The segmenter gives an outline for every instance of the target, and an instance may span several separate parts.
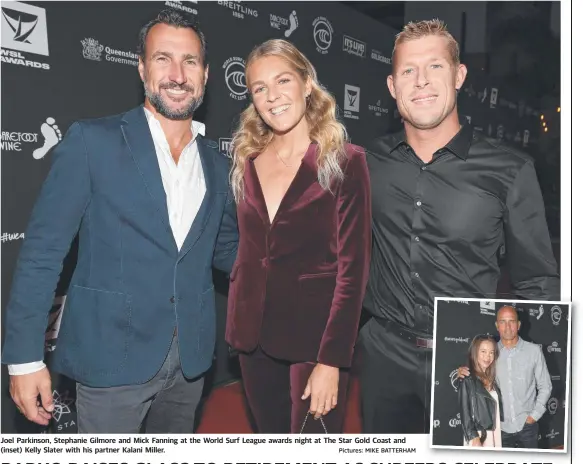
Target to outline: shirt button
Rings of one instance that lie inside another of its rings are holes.
[[[416,206],[420,207],[422,204],[422,202],[421,201],[417,201],[416,204]]]
[[[420,238],[417,236],[415,236],[414,239],[417,243],[418,242],[420,241]]]
[[[175,297],[173,296],[170,298],[170,302],[174,304],[175,302]]]
[[[418,272],[414,272],[412,273],[413,277],[418,278],[419,278],[419,274]]]
[[[424,171],[428,168],[426,166],[422,166],[421,169],[423,171]]]

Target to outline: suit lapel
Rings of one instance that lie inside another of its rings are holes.
[[[317,174],[317,164],[316,160],[317,152],[317,144],[311,143],[299,167],[297,172],[284,195],[271,225],[265,199],[253,162],[249,157],[244,175],[245,189],[245,201],[255,209],[263,221],[267,228],[272,227],[277,221],[280,216],[288,210],[296,203],[312,184],[318,181]]]
[[[202,203],[179,253],[179,259],[183,257],[194,245],[202,233],[213,207],[216,197],[216,181],[214,173],[214,160],[215,152],[207,147],[201,140],[201,136],[197,136],[196,141],[204,175],[205,181],[205,194]]]
[[[167,231],[173,236],[170,226],[167,206],[166,197],[154,144],[144,111],[143,104],[127,113],[122,120],[121,128],[126,142],[132,157],[142,177],[148,192],[155,206],[159,213],[158,216]]]

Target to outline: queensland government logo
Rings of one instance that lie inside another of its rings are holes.
[[[329,21],[324,17],[318,17],[312,22],[313,28],[313,36],[316,46],[318,52],[322,54],[327,54],[331,44],[332,43],[333,29]]]
[[[243,100],[247,93],[247,89],[245,77],[245,61],[239,57],[230,57],[223,63],[225,82],[230,92],[230,97],[236,100]]]
[[[82,54],[85,59],[96,61],[101,61],[103,51],[105,51],[105,60],[107,61],[134,66],[138,67],[139,59],[138,55],[132,52],[117,49],[102,45],[96,38],[86,38],[80,41],[82,45]]]
[[[45,56],[49,55],[46,15],[45,9],[38,7],[18,2],[2,2],[2,16],[1,39],[2,51],[0,59],[4,63],[47,70],[51,69],[48,63],[39,62],[26,56],[22,52]]]
[[[389,57],[384,56],[380,51],[373,49],[372,49],[370,58],[376,61],[387,64],[392,64],[392,59]]]

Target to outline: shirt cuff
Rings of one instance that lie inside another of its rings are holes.
[[[45,363],[42,361],[38,361],[34,362],[20,364],[8,365],[8,371],[9,375],[21,375],[30,374],[41,370],[46,367]]]

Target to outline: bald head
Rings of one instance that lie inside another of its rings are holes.
[[[511,306],[502,306],[498,311],[497,315],[496,326],[502,342],[505,346],[514,346],[518,341],[518,332],[520,328],[520,322],[515,308]]]

